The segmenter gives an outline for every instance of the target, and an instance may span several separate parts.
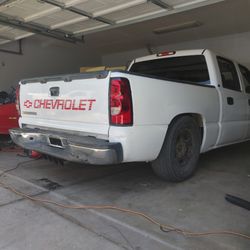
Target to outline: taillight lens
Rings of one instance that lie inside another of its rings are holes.
[[[20,108],[20,86],[18,85],[16,89],[16,107],[19,117],[21,115]]]
[[[133,116],[132,103],[132,99],[130,85],[128,79],[124,78],[111,78],[110,87],[110,121],[111,125],[123,125],[128,126],[133,124]]]

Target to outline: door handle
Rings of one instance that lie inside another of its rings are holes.
[[[233,105],[234,104],[234,100],[233,97],[227,97],[227,101],[228,105]]]
[[[248,99],[248,104],[250,107],[250,99]]]

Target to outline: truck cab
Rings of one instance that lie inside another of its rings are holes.
[[[237,62],[215,53],[207,49],[202,50],[176,51],[168,51],[157,54],[135,59],[129,66],[129,71],[132,72],[144,74],[149,74],[152,76],[159,77],[180,82],[182,81],[216,87],[218,92],[220,103],[220,114],[218,118],[218,126],[211,133],[217,137],[212,139],[212,147],[203,145],[205,151],[224,145],[228,145],[237,141],[242,141],[249,138],[250,122],[249,118],[250,114],[250,74],[248,69]]]

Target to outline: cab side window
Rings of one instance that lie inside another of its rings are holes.
[[[241,65],[239,65],[240,72],[241,72],[245,88],[246,92],[249,93],[250,93],[250,71],[245,67]]]
[[[240,83],[239,79],[235,66],[232,61],[229,60],[221,57],[217,57],[219,67],[221,75],[223,87],[229,89],[237,91],[241,91]]]

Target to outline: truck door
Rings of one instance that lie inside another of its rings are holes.
[[[241,65],[239,65],[240,73],[241,71],[241,76],[243,84],[243,86],[245,90],[247,100],[248,120],[248,129],[246,137],[246,139],[250,139],[250,71],[245,67]]]
[[[220,89],[221,93],[221,116],[220,120],[221,132],[218,140],[217,145],[230,144],[245,139],[248,129],[248,110],[246,94],[242,90],[236,68],[233,62],[227,59],[221,57],[217,57],[219,69],[220,70],[222,85]]]

